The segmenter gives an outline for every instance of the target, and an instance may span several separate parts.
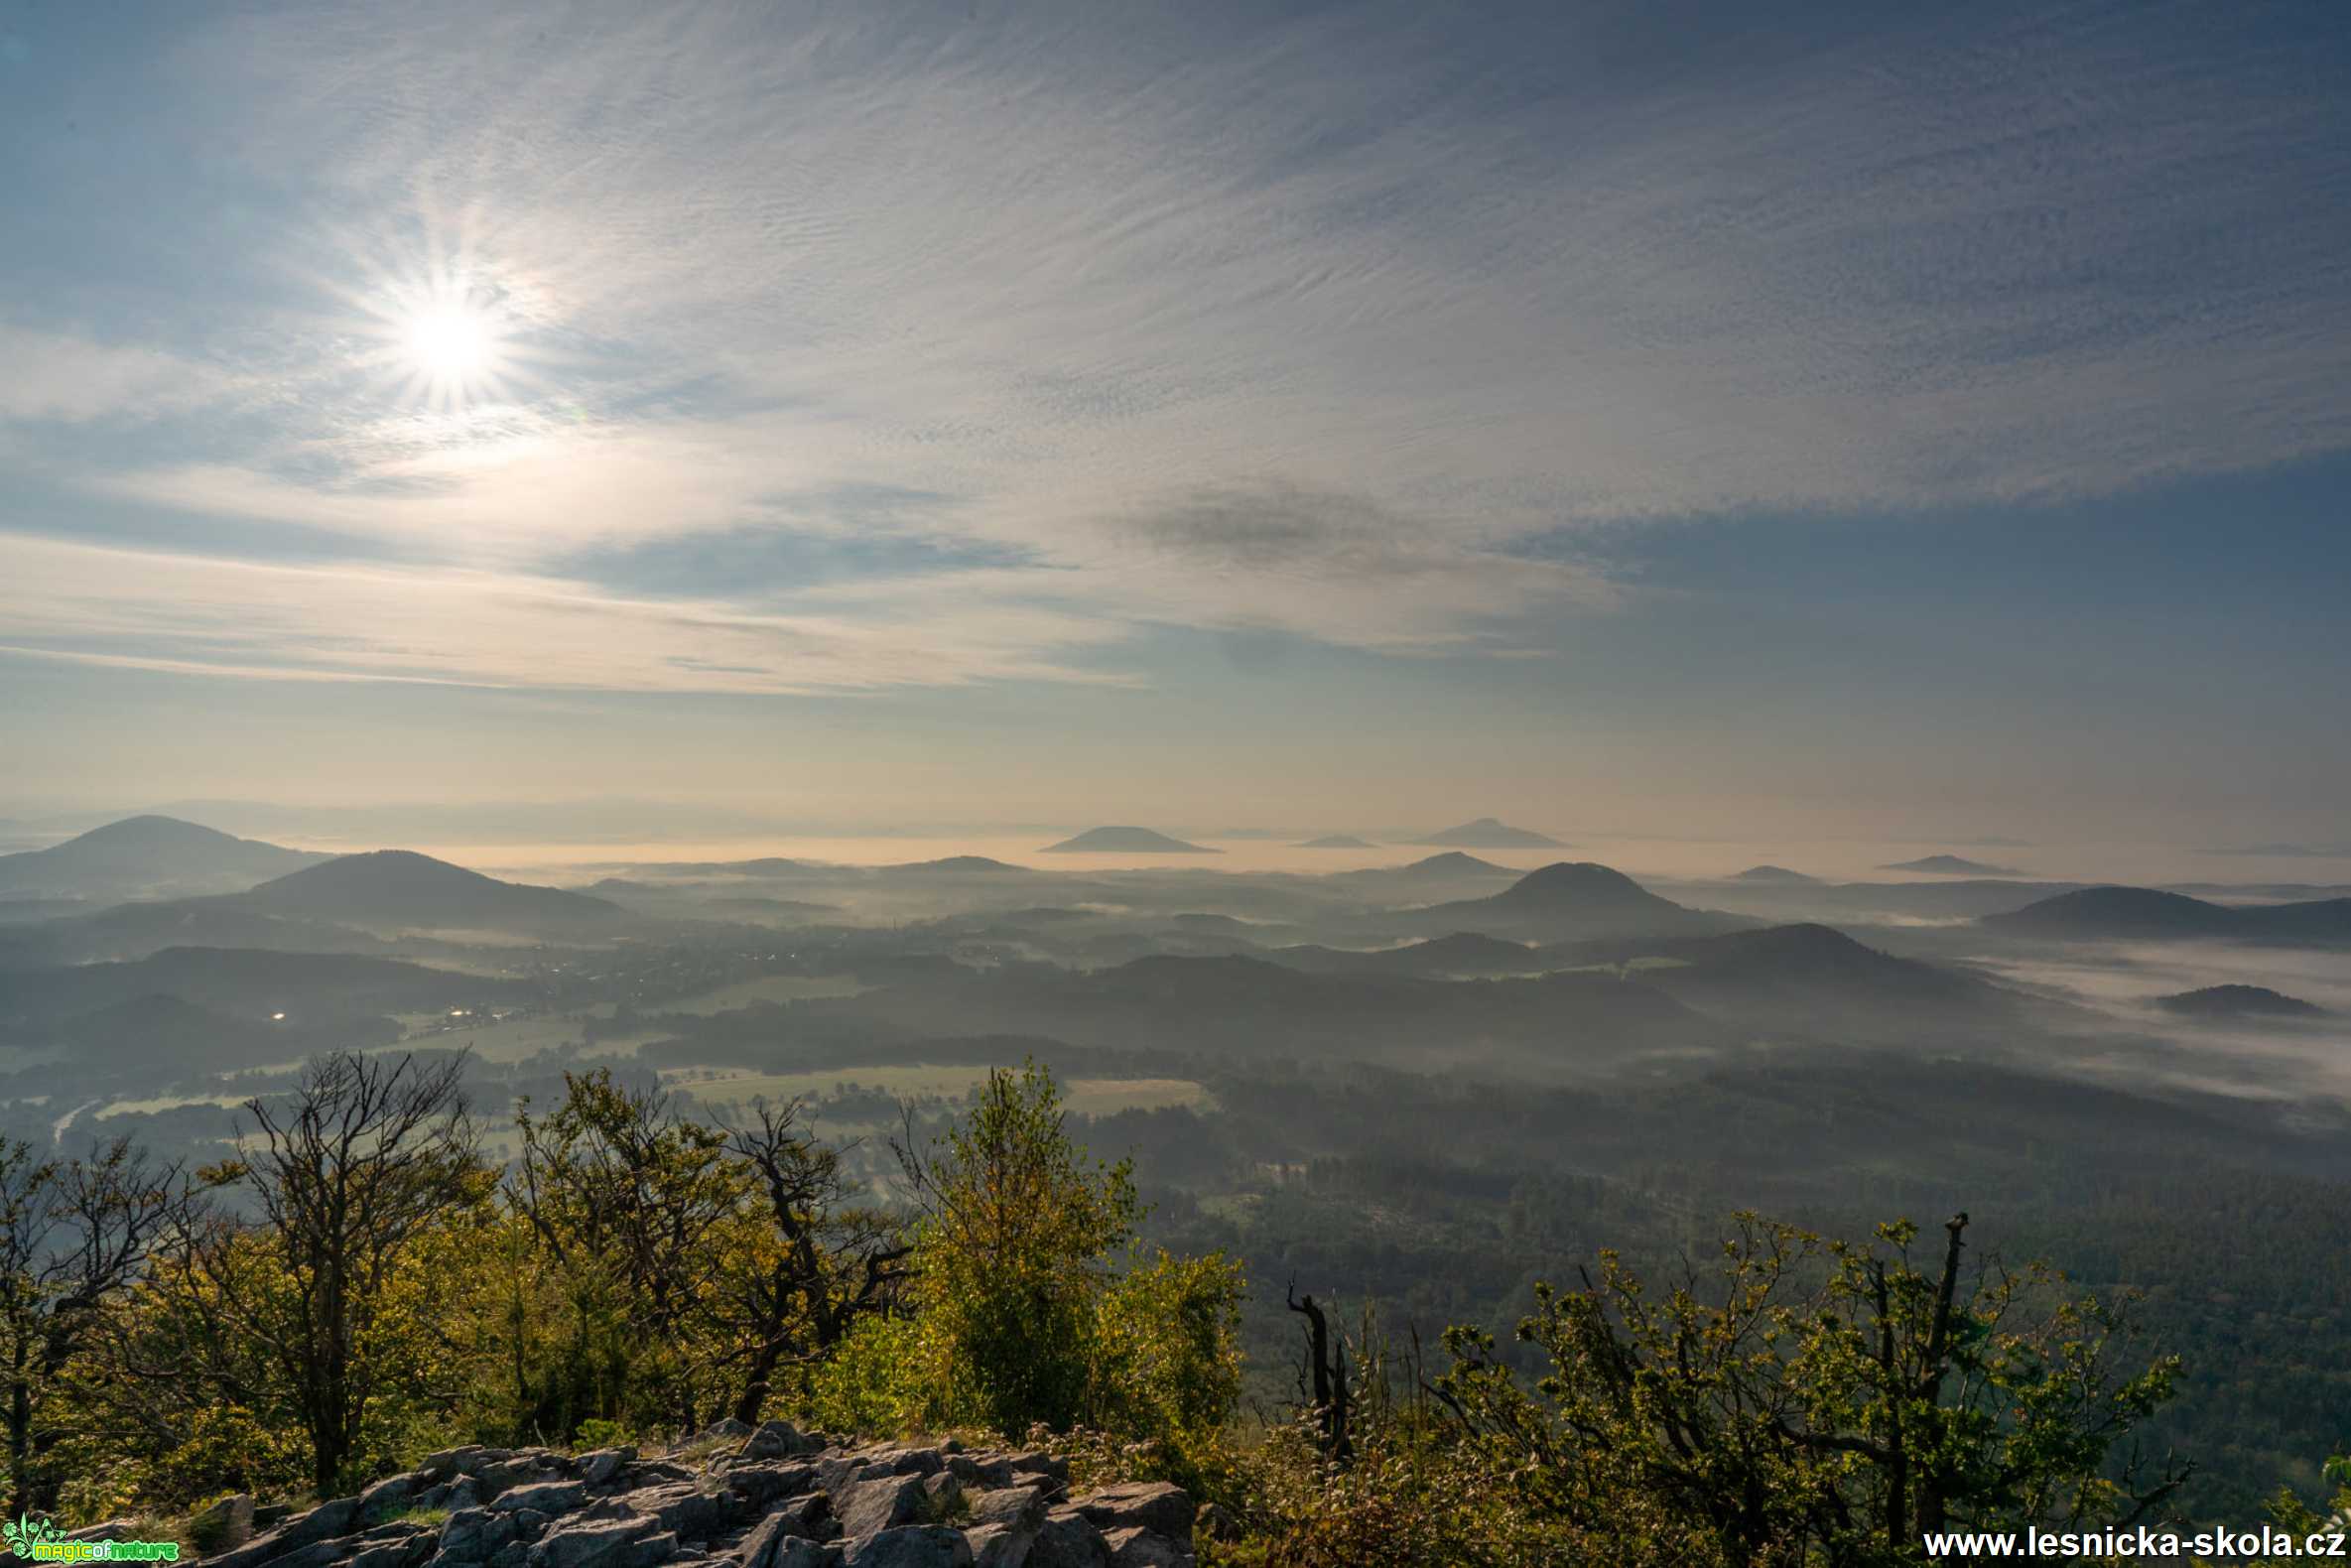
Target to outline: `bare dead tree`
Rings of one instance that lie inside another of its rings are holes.
[[[890,1308],[907,1273],[902,1263],[911,1250],[899,1225],[876,1209],[849,1207],[840,1150],[820,1142],[798,1124],[804,1102],[796,1099],[777,1108],[760,1101],[754,1107],[757,1124],[733,1130],[728,1151],[752,1173],[779,1244],[763,1266],[746,1272],[729,1291],[731,1313],[748,1346],[741,1388],[732,1413],[737,1420],[755,1422],[777,1372],[786,1363],[814,1361],[839,1344],[858,1318]]]
[[[384,1303],[387,1285],[409,1244],[451,1209],[477,1199],[488,1189],[461,1092],[462,1055],[428,1065],[415,1058],[339,1053],[313,1060],[285,1102],[254,1099],[242,1109],[252,1124],[245,1156],[207,1173],[218,1186],[239,1188],[252,1208],[250,1219],[213,1207],[190,1215],[170,1252],[178,1295],[203,1330],[202,1340],[233,1345],[266,1363],[288,1389],[313,1450],[314,1481],[330,1494],[356,1452],[363,1414],[399,1371],[362,1352]],[[205,1359],[181,1371],[231,1385],[245,1374],[238,1356]]]
[[[1342,1465],[1352,1462],[1353,1452],[1350,1430],[1351,1396],[1344,1336],[1334,1344],[1326,1313],[1310,1293],[1301,1300],[1285,1290],[1286,1305],[1306,1319],[1305,1361],[1301,1373],[1301,1385],[1311,1381],[1311,1397],[1320,1448],[1326,1457]]]
[[[69,1360],[92,1338],[100,1316],[139,1276],[154,1245],[187,1195],[179,1164],[159,1162],[120,1138],[93,1150],[87,1159],[37,1159],[31,1145],[17,1140],[0,1145],[0,1357],[8,1383],[6,1422],[11,1513],[54,1508],[56,1481],[41,1464],[59,1436],[39,1427],[45,1396]]]

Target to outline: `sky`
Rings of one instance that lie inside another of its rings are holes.
[[[2340,4],[1842,5],[1083,3],[171,5],[0,1],[0,817],[207,798],[298,804],[624,801],[848,829],[1110,820],[1361,826],[1498,814],[1559,831],[2065,835],[2350,846],[2351,32]]]

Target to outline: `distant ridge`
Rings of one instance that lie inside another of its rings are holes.
[[[1460,851],[1446,851],[1400,866],[1375,868],[1330,873],[1332,880],[1361,881],[1392,881],[1400,883],[1458,881],[1469,877],[1486,878],[1519,874],[1511,869]]]
[[[1945,853],[1938,853],[1910,860],[1880,865],[1878,869],[1959,875],[1982,875],[2005,876],[2022,874],[2014,868],[1995,865]]]
[[[262,913],[349,923],[427,927],[592,926],[616,921],[624,912],[607,900],[572,891],[502,881],[414,851],[379,850],[338,857],[279,878],[223,902]]]
[[[188,892],[233,891],[331,858],[327,855],[238,838],[175,818],[151,815],[119,820],[53,847],[0,856],[0,891],[63,893],[94,899],[118,898],[156,890]]]
[[[2156,889],[2122,886],[2100,886],[2059,894],[2008,913],[1983,916],[1983,923],[2006,933],[2069,940],[2219,940],[2289,946],[2351,946],[2351,898],[2233,907]]]
[[[921,861],[885,865],[877,868],[880,872],[898,874],[987,874],[1004,873],[1027,874],[1030,868],[984,856],[966,854]]]
[[[2232,983],[2204,987],[2157,997],[2155,1005],[2177,1015],[2208,1020],[2252,1019],[2306,1019],[2328,1016],[2327,1009],[2267,987]]]
[[[1487,898],[1453,902],[1409,912],[1408,917],[1418,927],[1485,934],[1523,934],[1551,940],[1627,937],[1697,936],[1749,928],[1756,923],[1736,916],[1691,909],[1652,893],[1625,874],[1600,863],[1559,861],[1527,873],[1504,890]]]
[[[1448,846],[1471,849],[1555,848],[1565,847],[1561,842],[1539,833],[1505,824],[1493,817],[1484,817],[1426,837],[1416,842],[1423,845]]]
[[[1753,866],[1734,875],[1730,880],[1749,883],[1773,884],[1818,884],[1819,878],[1781,866],[1766,863]]]
[[[1043,852],[1206,853],[1220,853],[1216,849],[1187,843],[1145,828],[1130,826],[1106,826],[1093,829],[1057,844],[1045,847]]]
[[[1295,846],[1295,848],[1319,849],[1368,849],[1377,847],[1357,837],[1346,835],[1332,835],[1309,840]]]

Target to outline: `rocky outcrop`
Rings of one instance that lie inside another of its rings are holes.
[[[332,1501],[199,1559],[210,1568],[1191,1568],[1194,1508],[1188,1496],[1171,1486],[1135,1484],[1071,1495],[1067,1463],[1038,1452],[965,1452],[959,1443],[851,1445],[773,1420],[755,1429],[727,1421],[670,1455],[643,1456],[629,1447],[568,1455],[545,1449],[458,1448],[431,1455],[418,1470],[376,1482],[357,1497]]]

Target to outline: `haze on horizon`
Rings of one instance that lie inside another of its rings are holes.
[[[927,825],[1437,827],[1487,813],[1560,834],[1886,839],[1949,849],[1997,837],[2347,847],[2343,490],[2351,459],[2351,36],[2334,5],[1989,7],[1901,16],[1862,5],[1428,7],[967,5],[463,7],[383,8],[17,6],[0,13],[0,167],[19,225],[0,262],[0,817],[42,819],[212,801],[387,813],[538,807],[854,832]]]

